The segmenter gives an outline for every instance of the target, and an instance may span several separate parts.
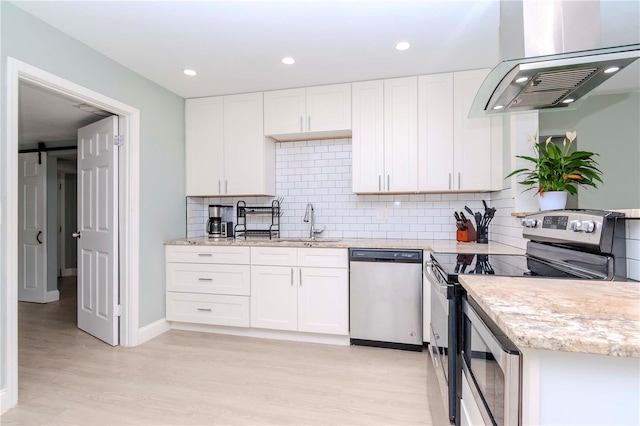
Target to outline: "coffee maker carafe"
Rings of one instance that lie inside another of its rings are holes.
[[[207,230],[208,234],[212,237],[220,237],[222,234],[222,205],[209,205],[209,219],[207,223]]]

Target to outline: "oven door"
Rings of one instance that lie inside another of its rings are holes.
[[[475,402],[486,425],[521,425],[521,357],[517,348],[486,315],[473,299],[464,298],[462,303],[463,319],[462,367],[464,376],[469,385],[474,401],[463,401],[464,405]]]
[[[425,262],[424,274],[430,284],[429,288],[430,294],[430,318],[429,322],[430,342],[430,357],[434,367],[443,403],[450,421],[455,421],[455,388],[452,383],[450,371],[455,367],[450,360],[455,361],[455,347],[452,353],[449,346],[450,334],[450,305],[452,301],[448,298],[452,294],[453,284],[449,284],[433,270],[431,262]]]

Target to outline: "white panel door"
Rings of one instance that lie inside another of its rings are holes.
[[[353,83],[352,88],[352,104],[353,108],[352,123],[352,191],[356,193],[382,192],[382,178],[384,174],[384,84],[382,80]]]
[[[300,268],[300,274],[298,286],[298,331],[342,335],[348,335],[349,329],[349,274],[347,268]]]
[[[305,103],[305,88],[292,89],[264,92],[264,135],[272,135],[302,133],[305,127],[306,108]]]
[[[24,153],[19,155],[18,171],[19,175],[18,238],[18,259],[19,263],[18,280],[18,301],[45,303],[47,290],[46,275],[46,269],[47,263],[45,238],[47,234],[46,225],[46,172],[47,158],[46,153]]]
[[[306,132],[315,132],[345,130],[351,129],[351,83],[322,86],[310,87],[306,89],[306,109],[307,115]]]
[[[223,195],[254,195],[265,194],[265,172],[266,168],[265,157],[265,140],[263,128],[264,119],[263,114],[263,94],[262,92],[228,96],[224,96],[224,161],[225,179],[223,187]]]
[[[412,192],[417,190],[418,184],[418,132],[417,77],[407,77],[405,78],[390,79],[384,81],[384,113],[385,175],[383,181],[386,191],[397,192]]]
[[[453,74],[448,72],[443,74],[426,75],[418,77],[418,153],[419,157],[418,168],[419,191],[447,191],[453,189],[454,136],[453,131]]]
[[[250,319],[252,327],[293,331],[297,330],[297,296],[298,268],[282,266],[251,266],[251,275]]]
[[[207,196],[223,194],[224,173],[223,150],[223,96],[194,99],[187,99],[185,103],[185,136],[186,196]]]
[[[114,135],[117,135],[118,116],[111,116],[78,130],[78,230],[80,235],[78,239],[78,304],[77,315],[79,328],[112,345],[118,345],[118,319],[117,312],[119,283],[118,278],[118,148],[114,143]]]
[[[468,118],[469,111],[479,87],[488,73],[488,70],[476,70],[454,73],[454,136],[455,140],[454,147],[454,190],[491,190],[491,161],[492,157],[491,148],[491,141],[492,133],[490,117],[482,118]]]

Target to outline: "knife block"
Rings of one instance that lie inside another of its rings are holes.
[[[465,221],[466,230],[456,230],[456,240],[460,242],[471,242],[476,241],[477,235],[476,230],[470,220]]]

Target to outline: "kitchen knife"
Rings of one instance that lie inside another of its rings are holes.
[[[460,212],[460,216],[463,222],[466,224],[467,220],[467,219],[463,212]]]
[[[465,209],[473,218],[474,216],[474,214],[472,210],[466,206],[465,205]]]

